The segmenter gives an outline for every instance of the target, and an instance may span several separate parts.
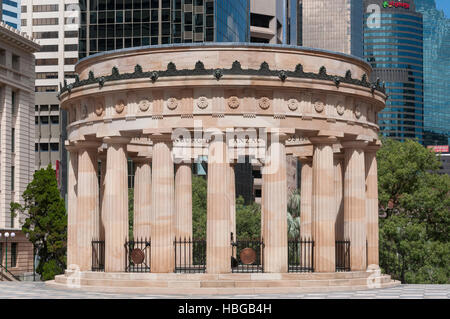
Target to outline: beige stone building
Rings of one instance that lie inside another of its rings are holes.
[[[371,66],[355,57],[320,50],[256,44],[200,44],[152,47],[114,51],[84,59],[75,67],[80,79],[60,91],[61,107],[69,113],[67,149],[70,153],[68,197],[68,270],[48,285],[106,291],[136,291],[152,293],[179,293],[181,289],[189,289],[189,293],[261,293],[380,288],[399,284],[380,272],[378,265],[378,204],[376,152],[380,145],[375,115],[385,107],[384,87],[368,82]],[[241,156],[249,156],[261,164],[262,205],[261,238],[243,240],[236,232],[235,199],[235,165]],[[288,184],[287,155],[302,161],[302,204],[301,226],[303,239],[288,240],[286,215]],[[207,216],[206,239],[193,238],[191,165],[197,158],[207,156]],[[127,170],[127,156],[136,162],[133,239],[129,238]]]
[[[34,143],[35,134],[34,125],[34,53],[39,50],[40,46],[25,34],[2,23],[0,27],[0,170],[0,232],[2,236],[0,240],[2,265],[6,265],[6,251],[9,250],[8,268],[12,273],[19,274],[30,270],[30,262],[32,262],[32,252],[31,245],[21,233],[21,216],[12,217],[10,211],[10,202],[22,202],[22,194],[33,177],[35,156]],[[16,234],[15,238],[10,237],[7,249],[5,236],[6,232]]]

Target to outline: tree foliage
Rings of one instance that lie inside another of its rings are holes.
[[[434,153],[414,141],[409,140],[402,142],[389,139],[384,139],[382,147],[377,155],[378,161],[380,220],[380,266],[389,274],[405,283],[449,283],[450,270],[449,265],[450,247],[449,240],[450,210],[450,176],[436,174],[440,164]]]
[[[300,203],[301,205],[300,190],[296,189],[291,195],[288,200],[287,212],[288,238],[298,238],[300,235]]]
[[[50,165],[45,169],[41,169],[35,172],[32,182],[27,187],[22,196],[25,204],[11,203],[11,212],[20,214],[21,219],[25,219],[22,228],[22,230],[37,249],[40,262],[36,270],[43,280],[48,280],[53,279],[55,275],[63,273],[66,267],[67,218],[64,201],[61,197],[58,189],[55,172]]]

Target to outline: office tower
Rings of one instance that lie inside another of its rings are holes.
[[[300,5],[302,12],[301,30],[298,32],[302,34],[302,45],[308,47],[329,50],[354,55],[359,57],[363,57],[363,8],[361,0],[302,0]]]
[[[449,84],[448,79],[450,79],[450,21],[449,17],[445,17],[444,13],[436,8],[435,0],[416,0],[416,11],[420,12],[423,16],[424,78],[424,145],[450,145],[450,105]]]
[[[2,236],[0,246],[0,264],[7,266],[10,271],[17,275],[21,274],[27,270],[27,264],[32,264],[32,246],[20,229],[25,217],[18,214],[12,215],[10,209],[10,202],[19,202],[23,204],[22,194],[33,177],[34,169],[34,125],[33,121],[34,113],[34,58],[33,53],[39,49],[39,45],[31,39],[5,23],[0,23],[0,177],[0,232]],[[6,232],[10,237],[6,246]],[[8,260],[6,260],[6,249],[9,251]],[[13,232],[15,237],[10,236]]]
[[[277,1],[269,0],[250,0],[250,42],[257,43],[283,44],[300,45],[298,37],[298,31],[297,27],[299,19],[298,14],[301,10],[301,0],[281,0]]]
[[[36,160],[35,169],[45,168],[50,163],[57,171],[62,194],[65,193],[63,180],[66,173],[66,153],[62,146],[65,139],[66,113],[60,111],[57,95],[59,84],[65,81],[71,83],[75,79],[74,66],[78,59],[78,31],[77,18],[78,0],[49,0],[44,2],[37,0],[23,0],[21,9],[22,13],[22,30],[36,39],[42,46],[41,51],[35,54],[36,73],[35,90]]]
[[[389,1],[373,0],[365,0],[364,39],[364,56],[374,69],[373,80],[377,77],[386,82],[386,92],[389,96],[385,109],[378,116],[378,122],[383,135],[399,140],[410,139],[416,139],[423,144],[424,122],[423,109],[424,105],[423,100],[424,91],[423,84],[423,38],[422,15],[415,10],[414,1],[393,2],[392,6]],[[379,11],[379,20],[374,14]]]
[[[20,29],[20,0],[0,0],[0,13],[1,21],[10,26],[17,29]]]
[[[80,45],[79,56],[82,58],[100,52],[140,46],[176,43],[217,42],[249,42],[249,0],[117,0],[113,1],[93,0],[80,0],[81,10]]]

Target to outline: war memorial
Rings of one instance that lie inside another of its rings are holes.
[[[74,84],[60,86],[59,100],[69,119],[66,147],[70,153],[68,196],[68,244],[66,273],[47,283],[51,286],[110,292],[132,292],[171,294],[277,293],[350,290],[389,287],[400,284],[380,272],[378,265],[378,198],[376,153],[381,144],[378,137],[377,115],[386,105],[385,87],[379,80],[370,82],[371,67],[365,62],[352,56],[314,49],[285,46],[249,44],[200,44],[196,45],[168,45],[120,50],[97,54],[81,60],[76,66],[77,78]],[[236,233],[234,168],[244,157],[262,165],[261,238],[241,242]],[[200,157],[207,157],[207,224],[206,239],[192,238],[192,165]],[[286,211],[287,204],[286,155],[291,155],[301,160],[301,239],[288,239]],[[135,163],[133,235],[129,235],[127,164],[129,158]]]

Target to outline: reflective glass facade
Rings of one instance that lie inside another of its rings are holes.
[[[363,45],[362,47],[363,31],[362,23],[363,15],[363,4],[361,0],[302,0],[301,6],[302,10],[302,40],[301,42],[303,46],[328,50],[354,55],[359,57],[363,57]]]
[[[81,14],[79,58],[82,58],[100,52],[132,47],[173,43],[216,42],[249,42],[249,0],[80,0]]]
[[[436,4],[434,0],[416,0],[416,9],[423,14],[424,42],[424,119],[425,141],[425,145],[450,145],[450,86],[449,82],[450,76],[450,19],[445,17],[444,13],[436,9]]]
[[[364,37],[364,56],[374,69],[373,80],[377,77],[386,82],[386,91],[389,96],[384,110],[379,113],[378,122],[383,135],[400,140],[411,139],[418,139],[420,143],[424,143],[424,85],[423,62],[423,36],[422,15],[416,12],[413,1],[403,1],[410,3],[410,7],[406,9],[402,7],[383,8],[384,1],[370,0],[365,0]],[[373,25],[368,21],[373,22],[373,11],[368,10],[369,5],[378,5],[380,14],[379,25]]]

